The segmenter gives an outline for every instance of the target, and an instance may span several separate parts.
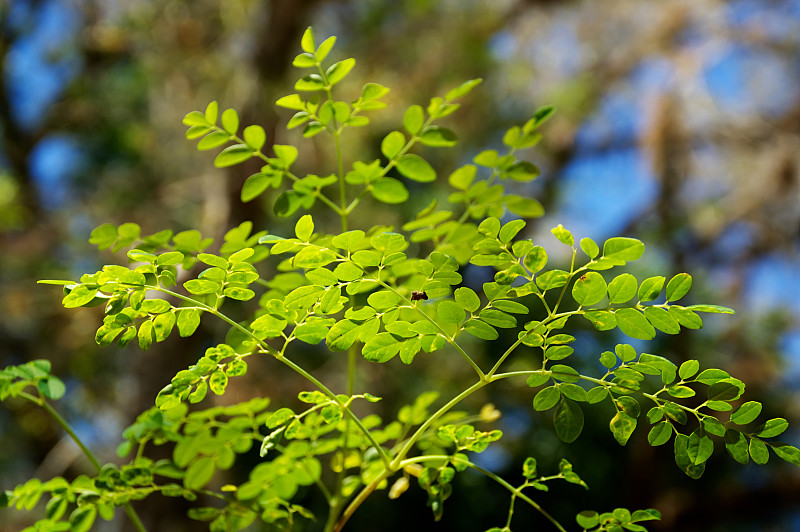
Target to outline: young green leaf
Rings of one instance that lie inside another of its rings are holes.
[[[574,244],[574,239],[570,231],[564,228],[560,223],[559,225],[551,230],[551,232],[559,241],[568,246],[572,247]]]
[[[333,86],[342,80],[352,69],[355,65],[355,59],[349,58],[333,64],[326,70],[326,75],[329,86]]]
[[[392,131],[383,138],[381,145],[381,151],[387,159],[394,159],[400,152],[406,143],[404,135],[398,131]]]
[[[445,99],[449,101],[459,98],[467,94],[475,87],[480,84],[483,80],[481,78],[477,78],[465,82],[453,89],[447,92]]]
[[[424,112],[421,106],[417,105],[412,105],[405,112],[403,120],[403,124],[407,132],[412,135],[417,135],[422,129],[424,122]]]
[[[298,221],[295,227],[295,233],[298,239],[304,242],[308,242],[313,233],[314,229],[314,224],[311,215],[303,215]]]
[[[309,27],[305,30],[301,40],[301,48],[306,52],[310,53],[314,53],[316,48],[313,31],[311,27]]]

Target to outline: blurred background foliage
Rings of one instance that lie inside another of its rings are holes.
[[[86,241],[92,228],[105,222],[138,222],[146,233],[196,228],[219,243],[226,230],[248,220],[277,233],[290,225],[272,216],[270,201],[241,204],[238,189],[254,168],[213,169],[211,153],[199,153],[183,137],[182,116],[214,99],[239,110],[244,122],[263,124],[272,143],[300,143],[302,171],[322,172],[331,167],[327,147],[284,130],[287,115],[272,104],[291,90],[296,75],[290,65],[303,30],[312,24],[318,36],[338,35],[336,58],[356,57],[358,66],[342,89],[356,97],[361,84],[370,80],[390,87],[389,108],[347,145],[348,158],[373,157],[382,136],[399,122],[405,105],[421,103],[474,76],[486,79],[447,124],[462,138],[458,152],[427,152],[443,176],[483,148],[499,146],[503,131],[548,103],[559,107],[530,158],[543,169],[542,178],[518,190],[542,200],[548,214],[529,225],[526,233],[556,253],[559,248],[548,229],[561,222],[579,237],[635,236],[647,242],[648,251],[634,273],[669,275],[686,270],[695,277],[694,298],[736,308],[736,317],[708,317],[705,329],[657,339],[644,349],[673,359],[698,358],[705,367],[722,366],[749,384],[745,399],[765,402],[770,416],[786,416],[796,429],[786,437],[795,446],[800,439],[800,0],[671,0],[666,2],[547,0],[130,0],[0,0],[0,309],[0,363],[7,365],[45,356],[68,384],[68,394],[57,406],[103,457],[113,461],[120,434],[176,371],[192,363],[206,347],[224,339],[225,329],[209,321],[195,338],[165,342],[146,352],[95,347],[92,334],[100,319],[93,309],[65,312],[53,287],[36,286],[37,278],[71,278],[124,258],[93,250]],[[800,530],[800,471],[785,463],[745,467],[714,457],[700,482],[687,479],[674,466],[670,448],[649,448],[642,428],[623,449],[617,445],[599,414],[575,444],[559,446],[545,416],[532,415],[530,389],[504,384],[481,399],[496,403],[508,441],[480,456],[483,464],[516,480],[524,456],[537,455],[544,472],[566,456],[593,490],[567,485],[536,497],[567,524],[579,509],[659,508],[665,518],[657,530]],[[17,403],[0,411],[0,487],[5,489],[32,476],[74,475],[87,471],[87,463],[42,412]],[[406,402],[428,387],[452,392],[461,373],[439,352],[412,367],[360,365],[362,389]],[[463,474],[438,530],[481,530],[504,522],[508,495],[475,475]],[[420,491],[412,489],[397,503],[374,495],[348,528],[356,530],[434,527]],[[221,401],[293,394],[303,386],[267,360],[251,369]],[[152,530],[201,530],[180,505],[151,501],[141,509]],[[577,330],[577,350],[588,365],[620,338]],[[335,382],[342,365],[329,354],[310,352],[296,355]],[[386,209],[364,209],[354,227],[397,222],[398,215]],[[19,530],[30,517],[7,510],[0,514],[0,532]],[[412,190],[416,210],[446,191]],[[466,282],[476,286],[490,274],[474,266],[466,272]],[[514,516],[518,530],[540,523],[525,510]],[[125,530],[123,519],[97,529]],[[400,403],[385,401],[387,419]]]

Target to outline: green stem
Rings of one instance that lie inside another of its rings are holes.
[[[340,136],[338,132],[334,132],[334,137],[338,169],[340,204],[339,211],[343,233],[348,230],[348,217],[346,190],[346,186],[341,148]]]
[[[461,458],[454,457],[451,461],[463,464],[481,473],[490,478],[505,488],[515,496],[524,501],[534,508],[547,519],[561,532],[566,532],[562,525],[537,503],[531,499],[518,488],[513,486],[497,475],[479,466]]]
[[[74,431],[67,421],[43,398],[34,396],[26,392],[21,392],[17,395],[30,401],[44,409],[62,428],[78,446],[99,474],[101,466],[98,460],[94,454],[83,442]],[[124,503],[123,507],[135,529],[140,532],[147,532],[146,529],[138,515],[130,503]]]
[[[400,464],[411,449],[427,429],[443,415],[467,397],[478,390],[489,384],[491,380],[481,380],[468,388],[457,395],[426,420],[411,436],[395,457],[390,466],[391,469],[397,470]]]
[[[333,528],[333,532],[340,532],[346,523],[353,514],[373,491],[374,491],[381,482],[393,474],[396,471],[392,469],[388,469],[383,472],[367,486],[365,486],[352,502],[348,506],[342,515],[335,524],[335,528]]]

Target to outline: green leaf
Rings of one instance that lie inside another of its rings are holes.
[[[507,328],[511,328],[515,327],[517,323],[514,317],[501,311],[491,308],[487,308],[480,312],[479,317],[481,320],[495,327]]]
[[[629,308],[621,308],[615,310],[615,314],[618,328],[624,333],[632,338],[644,340],[649,340],[655,338],[655,330],[642,313],[635,309]]]
[[[690,289],[692,285],[692,276],[686,273],[679,273],[672,278],[667,285],[666,292],[666,301],[669,302],[675,301],[681,299]]]
[[[585,530],[596,527],[600,521],[598,513],[593,511],[583,511],[576,515],[576,522]]]
[[[326,74],[327,80],[329,85],[332,86],[336,84],[344,78],[352,69],[355,65],[356,61],[352,57],[333,64],[327,69]]]
[[[525,197],[511,194],[504,197],[506,204],[506,206],[510,212],[525,218],[533,218],[542,216],[544,213],[544,208],[539,201],[533,198]]]
[[[624,273],[614,278],[608,286],[609,302],[612,304],[619,304],[627,302],[636,294],[638,283],[636,278],[632,275],[628,273]]]
[[[584,423],[584,415],[578,403],[564,397],[557,407],[554,416],[554,424],[557,437],[566,443],[570,443],[576,440],[582,431]]]
[[[769,420],[761,426],[757,428],[754,432],[758,437],[765,438],[774,437],[783,433],[788,427],[788,422],[783,418],[775,418]]]
[[[116,241],[118,237],[117,227],[112,224],[106,223],[97,227],[91,232],[89,242],[90,243],[96,246],[101,250],[105,249],[113,245]]]
[[[301,48],[306,52],[310,53],[314,53],[316,48],[312,27],[309,26],[305,31],[301,39]]]
[[[236,144],[226,148],[216,156],[214,163],[215,166],[220,168],[232,166],[243,162],[249,159],[253,156],[254,150],[245,144]]]
[[[496,329],[487,323],[475,318],[472,318],[464,325],[463,330],[478,338],[485,340],[493,340],[498,339],[499,335]]]
[[[366,83],[362,89],[362,99],[368,101],[377,99],[382,97],[391,91],[388,88],[376,83]]]
[[[419,137],[420,143],[426,146],[433,147],[451,147],[457,145],[457,135],[451,130],[443,127],[435,126],[428,126],[423,129]],[[461,189],[466,190],[466,187]]]
[[[510,243],[513,238],[518,234],[520,230],[524,228],[527,223],[522,220],[512,220],[501,227],[498,234],[498,239],[502,244],[506,244]]]
[[[698,361],[689,359],[683,362],[680,367],[678,373],[681,379],[685,380],[690,378],[696,374],[699,370],[700,365]]]
[[[465,310],[471,312],[475,312],[480,306],[480,298],[471,288],[465,287],[460,287],[455,290],[454,295],[456,303]],[[454,323],[459,323],[463,320]]]
[[[332,237],[331,243],[338,248],[350,251],[360,242],[364,239],[365,233],[360,230],[351,230]]]
[[[617,261],[619,261],[623,264],[627,261],[633,261],[639,259],[643,254],[645,247],[643,243],[636,239],[624,237],[615,237],[609,239],[604,243],[603,252],[603,257]]]
[[[412,135],[417,135],[422,129],[425,120],[424,116],[424,112],[421,106],[417,105],[412,105],[405,112],[403,120],[403,124],[407,132]]]
[[[193,279],[184,283],[184,288],[189,292],[196,295],[217,293],[221,288],[218,282],[204,279]]]
[[[533,116],[523,127],[523,129],[526,133],[530,132],[539,127],[551,117],[555,112],[555,106],[543,106],[536,110]]]
[[[384,177],[373,183],[370,190],[374,198],[386,204],[398,204],[407,201],[409,197],[409,192],[403,183],[396,179],[389,177]]]
[[[547,382],[550,378],[549,374],[543,373],[534,373],[527,378],[526,382],[529,387],[537,387]]]
[[[394,307],[399,303],[400,297],[395,293],[387,290],[383,290],[370,294],[367,299],[368,304],[372,307],[378,310],[382,310]]]
[[[790,445],[781,443],[774,444],[770,444],[770,446],[777,456],[782,459],[795,465],[800,466],[800,449]]]
[[[579,381],[579,373],[573,368],[566,365],[558,364],[551,367],[552,377],[560,381],[565,382],[573,383]]]
[[[393,159],[398,155],[405,145],[406,140],[403,134],[398,131],[392,131],[382,140],[381,147],[381,151],[386,158]]]
[[[589,306],[598,303],[604,299],[606,295],[607,287],[605,280],[599,273],[593,272],[588,272],[576,281],[572,288],[572,295],[576,302],[583,306]]]
[[[210,376],[208,380],[208,385],[212,392],[213,392],[217,395],[223,395],[227,386],[228,382],[228,376],[223,372],[218,370],[213,372]]]
[[[314,224],[311,215],[305,215],[300,218],[296,224],[295,229],[295,233],[298,239],[304,242],[308,242],[313,233],[314,229]]]
[[[186,488],[192,490],[199,490],[206,486],[211,479],[215,471],[215,462],[213,457],[204,456],[198,459],[190,465],[182,482]]]
[[[522,314],[528,314],[531,310],[526,306],[516,301],[504,300],[495,300],[491,302],[491,306],[502,311],[511,313]]]
[[[62,305],[66,308],[77,308],[86,305],[94,300],[98,291],[96,288],[92,289],[84,285],[79,285],[73,288],[62,300]],[[69,288],[66,286],[65,290]]]
[[[219,106],[217,101],[211,101],[207,106],[204,115],[205,121],[209,124],[215,124],[217,120],[218,116]]]
[[[601,354],[599,359],[602,365],[607,368],[610,369],[616,366],[618,360],[616,355],[610,351],[606,351]]]
[[[583,251],[591,259],[593,259],[599,255],[600,251],[598,246],[595,241],[590,238],[586,237],[580,240],[580,246]]]
[[[553,288],[557,288],[565,285],[569,279],[569,273],[563,270],[556,269],[541,273],[536,278],[536,284],[543,290],[549,290]]]
[[[733,314],[736,312],[734,310],[727,307],[716,305],[692,305],[686,308],[690,310],[699,312],[716,313],[729,314]]]
[[[292,62],[292,66],[299,68],[309,68],[317,66],[317,61],[313,54],[308,52],[304,52],[296,56]]]
[[[212,131],[198,142],[197,149],[200,151],[204,151],[213,149],[223,145],[231,140],[231,136],[227,133],[219,131]]]
[[[363,357],[367,360],[380,363],[386,362],[395,356],[400,350],[401,344],[391,333],[383,332],[376,335],[366,342],[362,351]]]
[[[701,427],[692,432],[687,441],[687,452],[689,460],[694,464],[697,465],[704,463],[710,458],[713,453],[714,447],[713,441],[705,432]]]
[[[638,291],[638,299],[643,302],[648,301],[653,301],[659,296],[664,284],[665,280],[664,276],[656,276],[644,280],[641,284]]]
[[[657,329],[668,334],[678,334],[680,331],[680,324],[670,315],[668,311],[660,307],[648,307],[644,309],[644,314],[648,322],[649,322]]]
[[[619,444],[624,446],[636,428],[637,420],[623,411],[620,411],[610,420],[609,427],[614,437]]]
[[[689,478],[697,479],[701,477],[705,468],[705,461],[698,464],[694,463],[690,458],[688,449],[689,437],[683,434],[676,434],[674,442],[674,451],[676,464]]]
[[[769,454],[767,445],[760,439],[755,437],[751,437],[748,450],[751,457],[756,464],[763,465],[767,463],[769,459]]]
[[[48,376],[35,382],[38,389],[46,399],[57,400],[63,397],[66,390],[63,382],[58,378],[52,375],[48,375]]]
[[[520,161],[509,167],[505,174],[513,180],[515,181],[524,182],[532,180],[540,175],[540,169],[531,163],[526,161]]]
[[[597,330],[604,331],[611,330],[617,326],[616,316],[611,311],[590,311],[583,314],[584,318],[591,322]]]
[[[298,94],[292,94],[279,98],[275,103],[277,106],[293,110],[300,111],[304,111],[306,108],[306,104]]]
[[[236,135],[238,129],[239,123],[239,119],[238,114],[235,109],[226,109],[222,114],[221,119],[221,123],[224,130],[231,135]]]
[[[561,400],[561,393],[557,386],[549,386],[539,391],[534,398],[533,405],[534,410],[539,411],[545,411],[556,405]]]
[[[147,350],[152,344],[155,340],[155,334],[152,320],[148,320],[141,323],[139,327],[138,334],[138,341],[139,347],[143,350]]]
[[[243,130],[243,136],[246,144],[256,151],[260,150],[264,145],[266,141],[266,134],[264,128],[258,125],[250,125]]]
[[[475,177],[477,169],[474,165],[468,164],[453,171],[448,178],[448,181],[451,186],[459,190],[467,190]]]
[[[248,177],[243,186],[240,195],[241,199],[244,203],[251,201],[263,193],[269,186],[277,186],[280,184],[282,176],[276,173],[267,173],[259,172]]]
[[[669,308],[669,312],[678,322],[682,326],[691,329],[697,329],[702,328],[703,324],[702,319],[697,314],[692,311],[679,306],[671,305]]]
[[[97,512],[96,506],[85,506],[76,508],[70,515],[69,519],[70,529],[71,532],[88,532],[91,528],[96,518]]]
[[[450,101],[459,98],[467,94],[475,87],[480,84],[483,80],[481,78],[477,78],[465,82],[455,88],[451,90],[445,95],[445,100]]]
[[[336,36],[331,36],[320,44],[315,53],[317,60],[321,62],[325,59],[333,47],[336,41]]]
[[[435,171],[431,165],[421,157],[415,154],[406,154],[399,158],[397,165],[398,171],[405,177],[412,180],[420,182],[431,182],[435,180],[437,176]]]
[[[551,229],[551,233],[561,242],[566,245],[572,247],[574,244],[574,239],[570,231],[564,228],[560,223],[557,227]]]
[[[659,446],[668,442],[672,435],[673,431],[672,426],[668,421],[665,420],[652,427],[648,435],[648,441],[651,446]]]
[[[709,401],[729,401],[734,400],[741,395],[741,389],[733,383],[726,379],[727,380],[716,382],[710,385],[707,393]]]
[[[703,371],[695,378],[695,380],[702,383],[710,386],[715,383],[730,377],[730,375],[725,370],[711,368]]]
[[[742,464],[747,464],[749,461],[749,456],[747,440],[741,432],[732,429],[728,429],[725,434],[725,443],[726,449],[733,459]]]
[[[756,401],[748,401],[740,406],[737,411],[731,414],[730,421],[738,425],[746,425],[752,422],[760,415],[762,408],[762,404]]]

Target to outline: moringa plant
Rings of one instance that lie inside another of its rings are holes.
[[[105,305],[105,315],[94,339],[100,345],[137,343],[144,350],[173,334],[192,336],[203,319],[224,321],[231,331],[226,341],[197,354],[197,362],[165,380],[153,404],[123,432],[117,454],[128,462],[102,465],[52,405],[66,390],[45,359],[7,367],[0,372],[0,399],[25,399],[45,409],[79,446],[97,471],[91,476],[30,480],[0,495],[2,506],[32,511],[43,496],[48,497],[43,516],[26,531],[89,530],[98,517],[110,520],[121,506],[139,532],[146,529],[131,504],[155,494],[202,502],[188,512],[188,518],[207,522],[211,531],[236,531],[259,521],[286,531],[303,519],[302,527],[339,532],[369,496],[382,489],[394,500],[413,484],[426,492],[434,520],[441,518],[455,476],[471,468],[509,490],[509,518],[491,531],[509,531],[518,504],[543,514],[557,531],[567,529],[536,502],[535,490],[547,490],[555,479],[586,486],[570,462],[562,459],[557,471],[540,471],[533,456],[519,464],[522,482],[515,485],[483,467],[475,457],[504,435],[492,426],[500,414],[491,404],[473,413],[456,410],[483,388],[508,379],[529,388],[533,411],[551,416],[554,432],[563,443],[576,441],[584,427],[584,412],[606,402],[614,408],[607,427],[621,446],[640,424],[649,426],[648,441],[653,447],[672,443],[675,464],[689,477],[699,478],[715,448],[724,448],[736,462],[765,464],[771,453],[800,466],[800,449],[772,440],[788,427],[781,417],[755,425],[763,405],[742,399],[746,385],[721,369],[705,368],[694,358],[677,365],[663,356],[639,352],[627,343],[603,352],[589,374],[577,370],[568,324],[585,320],[599,332],[616,330],[639,341],[703,326],[702,313],[733,313],[720,305],[679,305],[693,283],[688,273],[640,279],[619,269],[643,256],[643,242],[618,236],[599,244],[589,238],[577,239],[560,224],[551,233],[570,256],[566,270],[548,266],[548,252],[539,242],[519,237],[528,220],[544,212],[537,200],[506,191],[505,183],[535,180],[539,169],[516,156],[541,140],[538,130],[554,111],[546,106],[504,134],[502,151],[486,149],[448,175],[447,208],[433,201],[399,226],[354,227],[353,213],[369,201],[398,205],[412,201],[408,186],[437,182],[438,173],[416,148],[456,146],[456,133],[439,124],[481,80],[470,80],[423,106],[407,107],[400,127],[384,136],[376,159],[351,162],[342,151],[342,136],[370,123],[369,114],[383,108],[388,87],[368,82],[354,102],[335,99],[336,88],[356,64],[352,58],[324,66],[336,37],[317,43],[309,27],[293,65],[308,71],[276,105],[294,112],[287,127],[331,143],[337,167],[301,177],[293,169],[301,151],[293,145],[266,146],[266,132],[256,124],[241,129],[235,109],[220,112],[217,102],[185,116],[186,134],[202,150],[221,148],[214,165],[226,168],[255,158],[263,166],[242,185],[241,200],[248,203],[275,188],[274,211],[278,217],[298,217],[292,235],[256,230],[247,222],[229,231],[219,247],[195,230],[142,235],[138,224],[103,225],[92,231],[90,241],[100,249],[127,250],[128,265],[108,265],[75,281],[41,281],[63,286],[65,308]],[[383,364],[398,357],[400,370],[420,357],[437,357],[449,367],[462,364],[469,373],[456,394],[444,398],[431,389],[394,413],[379,412],[380,392],[357,380],[357,364]],[[307,390],[294,397],[258,397],[230,406],[214,406],[207,396],[225,394],[229,381],[246,373],[250,364],[283,366],[306,382]],[[644,522],[661,517],[657,509],[579,512],[575,520],[581,530],[645,530]],[[341,390],[296,360],[303,344],[336,361]],[[240,484],[219,485],[214,475],[257,447],[262,459]],[[327,515],[314,515],[297,501],[298,490],[307,486],[327,503]],[[465,282],[462,273],[467,264],[493,271],[494,280],[478,286]],[[248,318],[239,322],[225,308],[230,299],[252,310]],[[341,227],[320,226],[317,209],[330,211]],[[169,446],[172,458],[155,460],[147,457],[153,446]],[[484,341],[492,343],[491,360],[475,356]]]

